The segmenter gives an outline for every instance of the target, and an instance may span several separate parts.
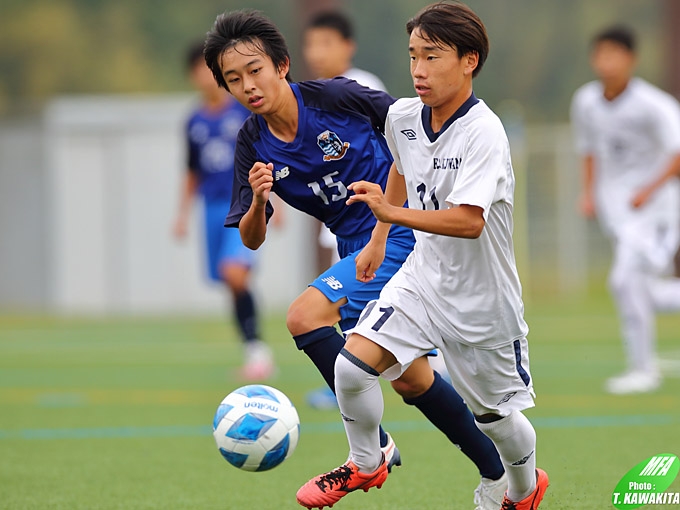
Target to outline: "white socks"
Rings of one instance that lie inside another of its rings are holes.
[[[351,457],[361,472],[372,473],[380,466],[382,455],[380,448],[379,427],[383,412],[384,405],[382,392],[377,375],[370,374],[350,361],[342,353],[336,358],[335,369],[335,377],[336,393],[350,447]]]
[[[536,438],[535,430],[528,419],[520,412],[514,410],[511,414],[497,421],[486,423],[476,422],[479,429],[489,437],[495,445],[508,476],[508,497],[515,502],[521,501],[532,493],[536,486],[535,456]]]

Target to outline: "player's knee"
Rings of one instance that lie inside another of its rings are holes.
[[[610,292],[619,299],[621,299],[632,294],[637,294],[644,291],[644,278],[637,271],[627,268],[625,269],[616,269],[610,273],[608,280],[608,284]]]
[[[296,300],[289,306],[286,317],[286,324],[289,331],[293,336],[300,335],[309,331],[309,328],[306,326],[307,318],[304,307]]]
[[[325,324],[318,312],[317,308],[311,305],[308,301],[299,296],[289,307],[286,318],[286,324],[288,329],[292,336],[302,335],[320,327],[326,325],[333,325],[331,324]]]
[[[361,367],[349,360],[343,354],[337,356],[335,364],[335,381],[336,391],[349,394],[354,393],[360,393],[377,383],[378,375],[371,374]]]
[[[425,381],[415,380],[404,380],[400,378],[391,382],[393,388],[402,398],[409,399],[415,398],[425,393],[429,388],[431,384],[429,386]]]
[[[291,303],[288,310],[286,320],[287,327],[292,336],[296,336],[309,332],[322,327],[335,325],[340,319],[339,307],[347,300],[341,300],[335,303],[331,303],[323,294],[313,287],[307,287],[309,288]]]
[[[236,264],[226,263],[220,266],[220,276],[235,297],[240,294],[249,290],[249,268],[246,266]]]

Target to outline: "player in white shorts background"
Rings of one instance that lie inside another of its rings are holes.
[[[680,130],[680,107],[673,97],[640,78],[633,77],[636,61],[635,39],[632,31],[624,27],[611,27],[594,36],[591,51],[591,65],[598,79],[582,86],[573,95],[571,117],[577,151],[582,159],[583,189],[580,206],[582,213],[589,218],[597,217],[605,235],[612,241],[613,261],[609,276],[609,287],[618,310],[628,369],[621,375],[608,380],[605,387],[610,393],[621,394],[654,391],[660,384],[661,378],[656,358],[655,311],[680,310],[680,279],[668,277],[680,239]]]
[[[392,224],[411,227],[417,236],[414,250],[383,289],[378,300],[368,303],[335,363],[336,392],[350,448],[349,460],[342,466],[312,479],[298,491],[298,501],[307,508],[331,505],[352,490],[380,487],[387,478],[386,464],[379,447],[378,428],[384,408],[379,375],[393,381],[414,361],[435,347],[441,351],[454,384],[474,414],[478,427],[494,441],[508,475],[508,490],[498,507],[505,510],[536,510],[548,486],[547,473],[535,467],[536,433],[521,411],[534,405],[520,283],[517,273],[512,240],[514,179],[508,140],[499,118],[472,91],[472,79],[480,70],[488,53],[488,38],[482,21],[465,5],[458,3],[437,3],[425,8],[407,23],[412,80],[419,98],[399,99],[389,108],[385,134],[394,159],[384,194],[379,186],[364,181],[353,183],[348,204],[366,203],[378,220],[370,242],[357,258],[357,279],[371,281],[382,262],[387,234]],[[408,198],[409,209],[401,207]]]

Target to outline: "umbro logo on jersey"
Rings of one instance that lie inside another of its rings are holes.
[[[412,141],[417,139],[417,136],[415,131],[411,129],[406,129],[401,131],[401,133],[405,135],[408,140]]]
[[[433,170],[457,170],[462,162],[462,157],[440,158],[435,157],[433,160]]]
[[[342,283],[333,276],[327,276],[329,277],[322,278],[322,281],[328,285],[331,289],[336,290],[343,288],[343,287]]]
[[[275,180],[277,181],[286,177],[290,174],[290,171],[288,165],[280,170],[276,170],[275,173]]]
[[[324,161],[333,161],[341,159],[344,157],[347,151],[350,146],[350,142],[344,142],[339,138],[337,134],[329,130],[327,130],[317,136],[317,144],[325,154],[323,158]]]

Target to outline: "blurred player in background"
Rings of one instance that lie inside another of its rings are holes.
[[[245,362],[240,375],[247,380],[263,380],[271,376],[274,366],[271,350],[260,338],[256,303],[249,286],[254,257],[254,252],[244,246],[237,231],[224,227],[224,220],[230,208],[234,171],[234,148],[238,131],[251,113],[236,101],[223,89],[218,86],[205,62],[203,54],[203,41],[190,47],[187,56],[187,67],[192,83],[201,95],[201,104],[190,116],[186,125],[186,134],[188,145],[188,163],[181,189],[179,208],[174,227],[174,235],[180,239],[186,237],[190,215],[196,195],[200,193],[203,198],[206,251],[209,275],[212,280],[223,283],[232,296],[235,320],[243,342]]]
[[[673,97],[634,75],[636,60],[635,38],[632,31],[624,27],[612,27],[595,36],[591,50],[591,65],[598,80],[586,84],[577,90],[572,100],[571,115],[577,150],[582,159],[583,189],[580,206],[583,214],[588,218],[596,217],[613,246],[613,262],[609,276],[609,287],[618,310],[627,362],[627,371],[606,381],[606,388],[610,393],[621,394],[652,391],[659,387],[661,380],[656,354],[655,311],[680,310],[680,279],[663,276],[670,273],[680,238],[680,107]]]
[[[297,345],[314,363],[330,388],[335,389],[335,361],[345,344],[345,337],[335,327],[338,323],[342,331],[353,327],[367,302],[377,297],[381,288],[401,265],[413,248],[414,238],[411,229],[396,226],[389,231],[383,264],[375,279],[366,282],[359,279],[367,245],[376,221],[369,208],[362,204],[347,208],[347,185],[358,179],[385,185],[392,160],[383,132],[388,108],[395,100],[386,93],[365,87],[345,78],[291,83],[289,75],[290,59],[285,40],[273,23],[258,12],[245,10],[219,15],[206,40],[206,59],[218,82],[254,113],[240,131],[236,149],[234,195],[226,224],[239,228],[246,245],[256,250],[264,242],[273,208],[269,198],[272,191],[285,202],[325,223],[337,236],[341,260],[322,274],[291,304],[287,316],[287,326]],[[392,385],[407,403],[415,406],[477,465],[482,478],[477,490],[478,509],[495,509],[506,486],[503,466],[491,442],[477,427],[469,410],[454,388],[433,371],[424,354]],[[388,469],[398,456],[394,441],[378,427],[379,441]],[[279,263],[285,269],[285,253]]]
[[[386,91],[386,87],[378,76],[370,72],[354,67],[352,61],[356,51],[356,43],[354,37],[354,28],[349,18],[339,11],[325,11],[317,14],[309,21],[304,32],[303,55],[306,63],[313,76],[317,78],[326,79],[342,76],[356,81],[362,85],[377,90]]]
[[[384,84],[375,74],[354,67],[352,62],[356,49],[353,26],[349,18],[341,12],[333,10],[320,12],[312,17],[306,26],[303,36],[303,58],[313,77],[320,79],[329,79],[339,76],[350,78],[362,85],[377,90],[386,91]],[[336,238],[325,225],[320,224],[318,240],[319,248],[319,257],[318,271],[322,272],[332,265],[339,261]],[[325,409],[337,407],[337,400],[335,395],[327,386],[307,393],[307,403],[314,408]]]
[[[368,205],[378,220],[366,249],[364,280],[369,281],[381,272],[388,232],[397,226],[413,228],[416,238],[414,250],[375,300],[368,304],[335,363],[337,395],[350,447],[350,458],[343,466],[309,480],[297,493],[298,503],[308,508],[331,506],[350,491],[381,486],[389,474],[378,444],[378,427],[385,407],[378,377],[394,380],[431,349],[440,348],[454,383],[474,414],[477,426],[492,439],[502,459],[508,478],[508,491],[495,508],[505,510],[533,510],[538,508],[549,482],[545,472],[535,467],[536,431],[521,411],[534,406],[520,281],[516,270],[512,237],[514,180],[509,143],[499,118],[473,93],[472,80],[483,67],[489,47],[486,29],[476,14],[463,4],[442,2],[425,8],[407,23],[412,79],[419,98],[400,99],[390,106],[384,132],[394,158],[385,191],[376,183],[354,182],[350,185],[349,208]]]

